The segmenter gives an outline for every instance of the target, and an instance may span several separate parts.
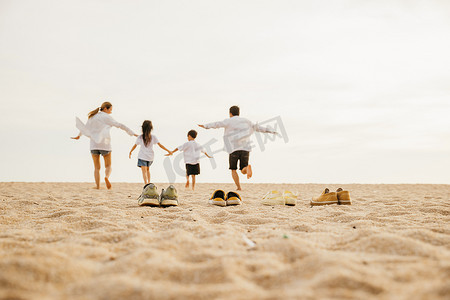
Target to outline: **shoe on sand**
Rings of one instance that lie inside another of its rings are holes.
[[[293,193],[294,192],[289,191],[285,190],[287,191],[284,191],[283,196],[285,203],[285,205],[291,206],[295,206],[297,201],[298,195]]]
[[[329,192],[329,190],[327,187],[320,196],[316,198],[313,198],[310,202],[311,206],[321,205],[336,204],[338,203],[337,193],[335,192]]]
[[[172,185],[170,185],[167,189],[163,189],[160,196],[160,205],[163,207],[174,206],[178,206],[178,196],[176,188]]]
[[[220,206],[225,206],[227,205],[225,199],[225,192],[222,190],[216,190],[211,197],[209,201],[209,204]]]
[[[142,194],[139,196],[138,200],[138,204],[141,206],[159,206],[159,194],[157,191],[157,187],[152,183],[150,183],[144,186]]]
[[[273,206],[276,205],[285,205],[285,203],[286,203],[282,193],[280,191],[274,190],[266,193],[263,197],[262,204],[265,205]]]
[[[346,191],[341,188],[338,188],[336,191],[338,200],[338,204],[343,205],[351,205],[351,201],[349,193],[349,191]]]
[[[240,195],[238,193],[230,191],[229,193],[228,191],[226,198],[226,202],[227,206],[238,205],[240,205],[242,201]]]

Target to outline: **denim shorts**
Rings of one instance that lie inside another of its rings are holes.
[[[105,156],[110,154],[111,152],[112,151],[102,150],[91,150],[91,154],[96,155],[100,155]]]
[[[138,161],[137,166],[140,167],[150,167],[152,165],[153,161],[149,161],[138,159]]]

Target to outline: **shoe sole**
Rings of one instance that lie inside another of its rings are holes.
[[[343,205],[351,205],[351,203],[352,205],[351,200],[340,200],[338,204]]]
[[[158,199],[150,198],[146,198],[148,199],[144,199],[141,203],[138,204],[141,206],[149,206],[156,207],[160,205],[159,201]]]
[[[241,201],[239,200],[227,200],[226,203],[227,206],[240,205],[241,205]]]
[[[285,205],[290,206],[295,206],[296,204],[296,200],[292,199],[294,200],[286,200],[286,201]]]
[[[311,207],[312,206],[319,206],[323,205],[338,204],[338,202],[336,201],[324,201],[316,202],[312,200],[310,202]]]
[[[273,199],[267,200],[268,199],[264,200],[263,200],[262,204],[267,206],[284,205],[286,204],[284,200],[282,199]]]
[[[177,200],[165,199],[167,200],[162,200],[160,205],[164,207],[171,206],[178,206],[178,202]]]
[[[227,205],[227,203],[223,200],[209,200],[209,204],[223,207]]]

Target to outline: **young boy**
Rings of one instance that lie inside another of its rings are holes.
[[[194,130],[190,130],[187,135],[188,141],[174,150],[167,155],[171,155],[179,150],[183,152],[186,166],[186,175],[187,181],[185,186],[189,189],[189,176],[192,176],[192,190],[196,189],[195,188],[195,176],[200,174],[200,166],[199,162],[200,158],[200,153],[204,153],[208,158],[212,158],[206,152],[204,148],[195,141],[195,139],[197,136],[197,132]]]
[[[240,117],[240,108],[237,106],[232,106],[229,110],[229,118],[222,121],[201,125],[197,125],[206,129],[215,128],[225,128],[224,133],[225,150],[229,153],[229,168],[231,171],[233,179],[236,185],[237,190],[241,190],[240,180],[237,171],[237,165],[239,160],[239,168],[244,175],[247,175],[247,179],[252,178],[252,169],[249,163],[249,157],[251,149],[251,145],[250,136],[256,131],[266,133],[277,134],[277,132],[270,129],[253,123],[248,119]]]

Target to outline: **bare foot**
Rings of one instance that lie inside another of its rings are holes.
[[[108,178],[107,177],[103,178],[105,179],[105,184],[106,182],[107,189],[111,189],[112,186]]]
[[[97,186],[92,188],[92,189],[96,189],[99,190],[101,188]]]
[[[243,190],[239,187],[238,189],[237,187],[237,191],[239,191]]]
[[[188,181],[185,185],[185,188],[189,188],[189,183]]]
[[[247,179],[250,179],[252,176],[252,169],[251,165],[248,165],[247,168]]]

